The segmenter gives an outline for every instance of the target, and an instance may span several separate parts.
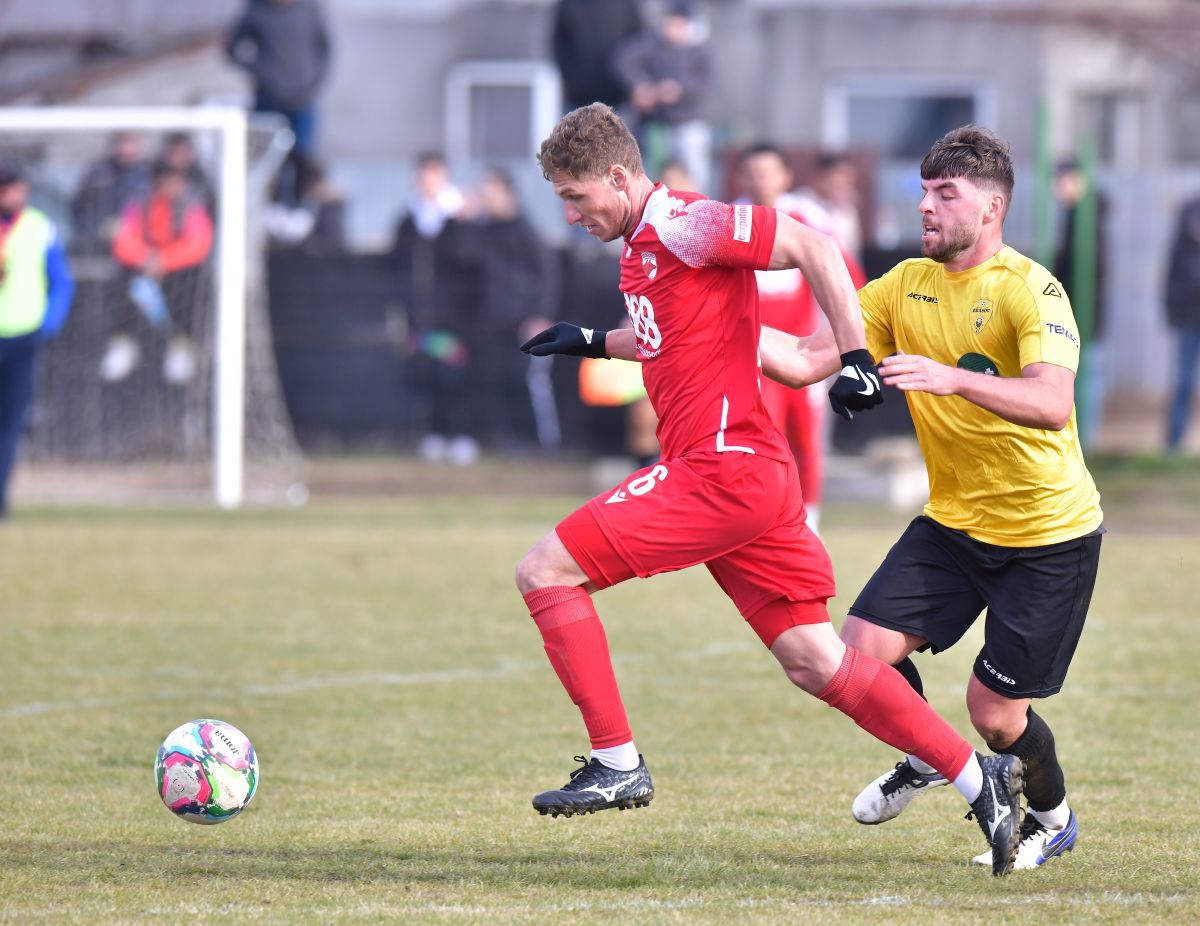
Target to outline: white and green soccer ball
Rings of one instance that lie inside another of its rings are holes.
[[[255,794],[259,777],[259,767],[254,748],[247,737],[231,724],[215,719],[197,719],[183,724],[169,734],[158,751],[155,766],[155,777],[159,795],[168,809],[181,818],[198,824],[215,824],[230,819],[244,809]]]

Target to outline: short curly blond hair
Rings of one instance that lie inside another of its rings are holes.
[[[555,173],[564,171],[576,179],[592,179],[605,176],[613,165],[621,165],[632,174],[644,173],[642,158],[636,141],[616,112],[610,106],[597,102],[576,109],[565,115],[541,144],[537,159],[547,180]]]

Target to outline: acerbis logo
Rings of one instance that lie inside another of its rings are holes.
[[[1062,294],[1056,285],[1054,281],[1050,281],[1042,292],[1044,295],[1062,298]]]
[[[1079,346],[1079,341],[1077,336],[1074,332],[1062,325],[1052,322],[1046,322],[1045,325],[1049,332],[1064,337],[1077,347]]]
[[[996,670],[985,658],[981,658],[980,662],[984,668],[998,680],[1008,685],[1016,685],[1015,679],[1014,679]]]
[[[922,301],[928,303],[935,304],[939,303],[937,297],[919,293],[914,291],[907,294],[907,298]]]

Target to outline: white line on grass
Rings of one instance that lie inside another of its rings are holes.
[[[546,667],[545,660],[506,660],[492,666],[455,668],[436,670],[335,675],[319,675],[267,683],[256,683],[224,689],[208,689],[208,694],[229,696],[248,695],[256,696],[289,695],[329,688],[392,687],[483,681],[539,671]],[[64,711],[76,711],[144,703],[195,698],[195,692],[172,690],[147,696],[118,698],[84,698],[68,700],[33,702],[0,708],[0,717],[25,717]],[[678,651],[671,654],[653,653],[615,655],[613,661],[618,664],[630,664],[653,661],[682,661],[720,657],[725,655],[755,651],[757,647],[747,642],[719,642],[695,649]]]

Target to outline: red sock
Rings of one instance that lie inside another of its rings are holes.
[[[878,739],[908,754],[913,754],[935,768],[950,781],[954,781],[974,753],[973,748],[920,697],[895,669],[848,646],[841,664],[833,679],[816,697],[850,717],[855,723]]]
[[[590,596],[579,586],[553,586],[533,590],[523,597],[543,638],[545,650],[555,671],[571,699],[581,711],[593,748],[606,748],[629,742],[633,739],[614,674],[605,633]]]

